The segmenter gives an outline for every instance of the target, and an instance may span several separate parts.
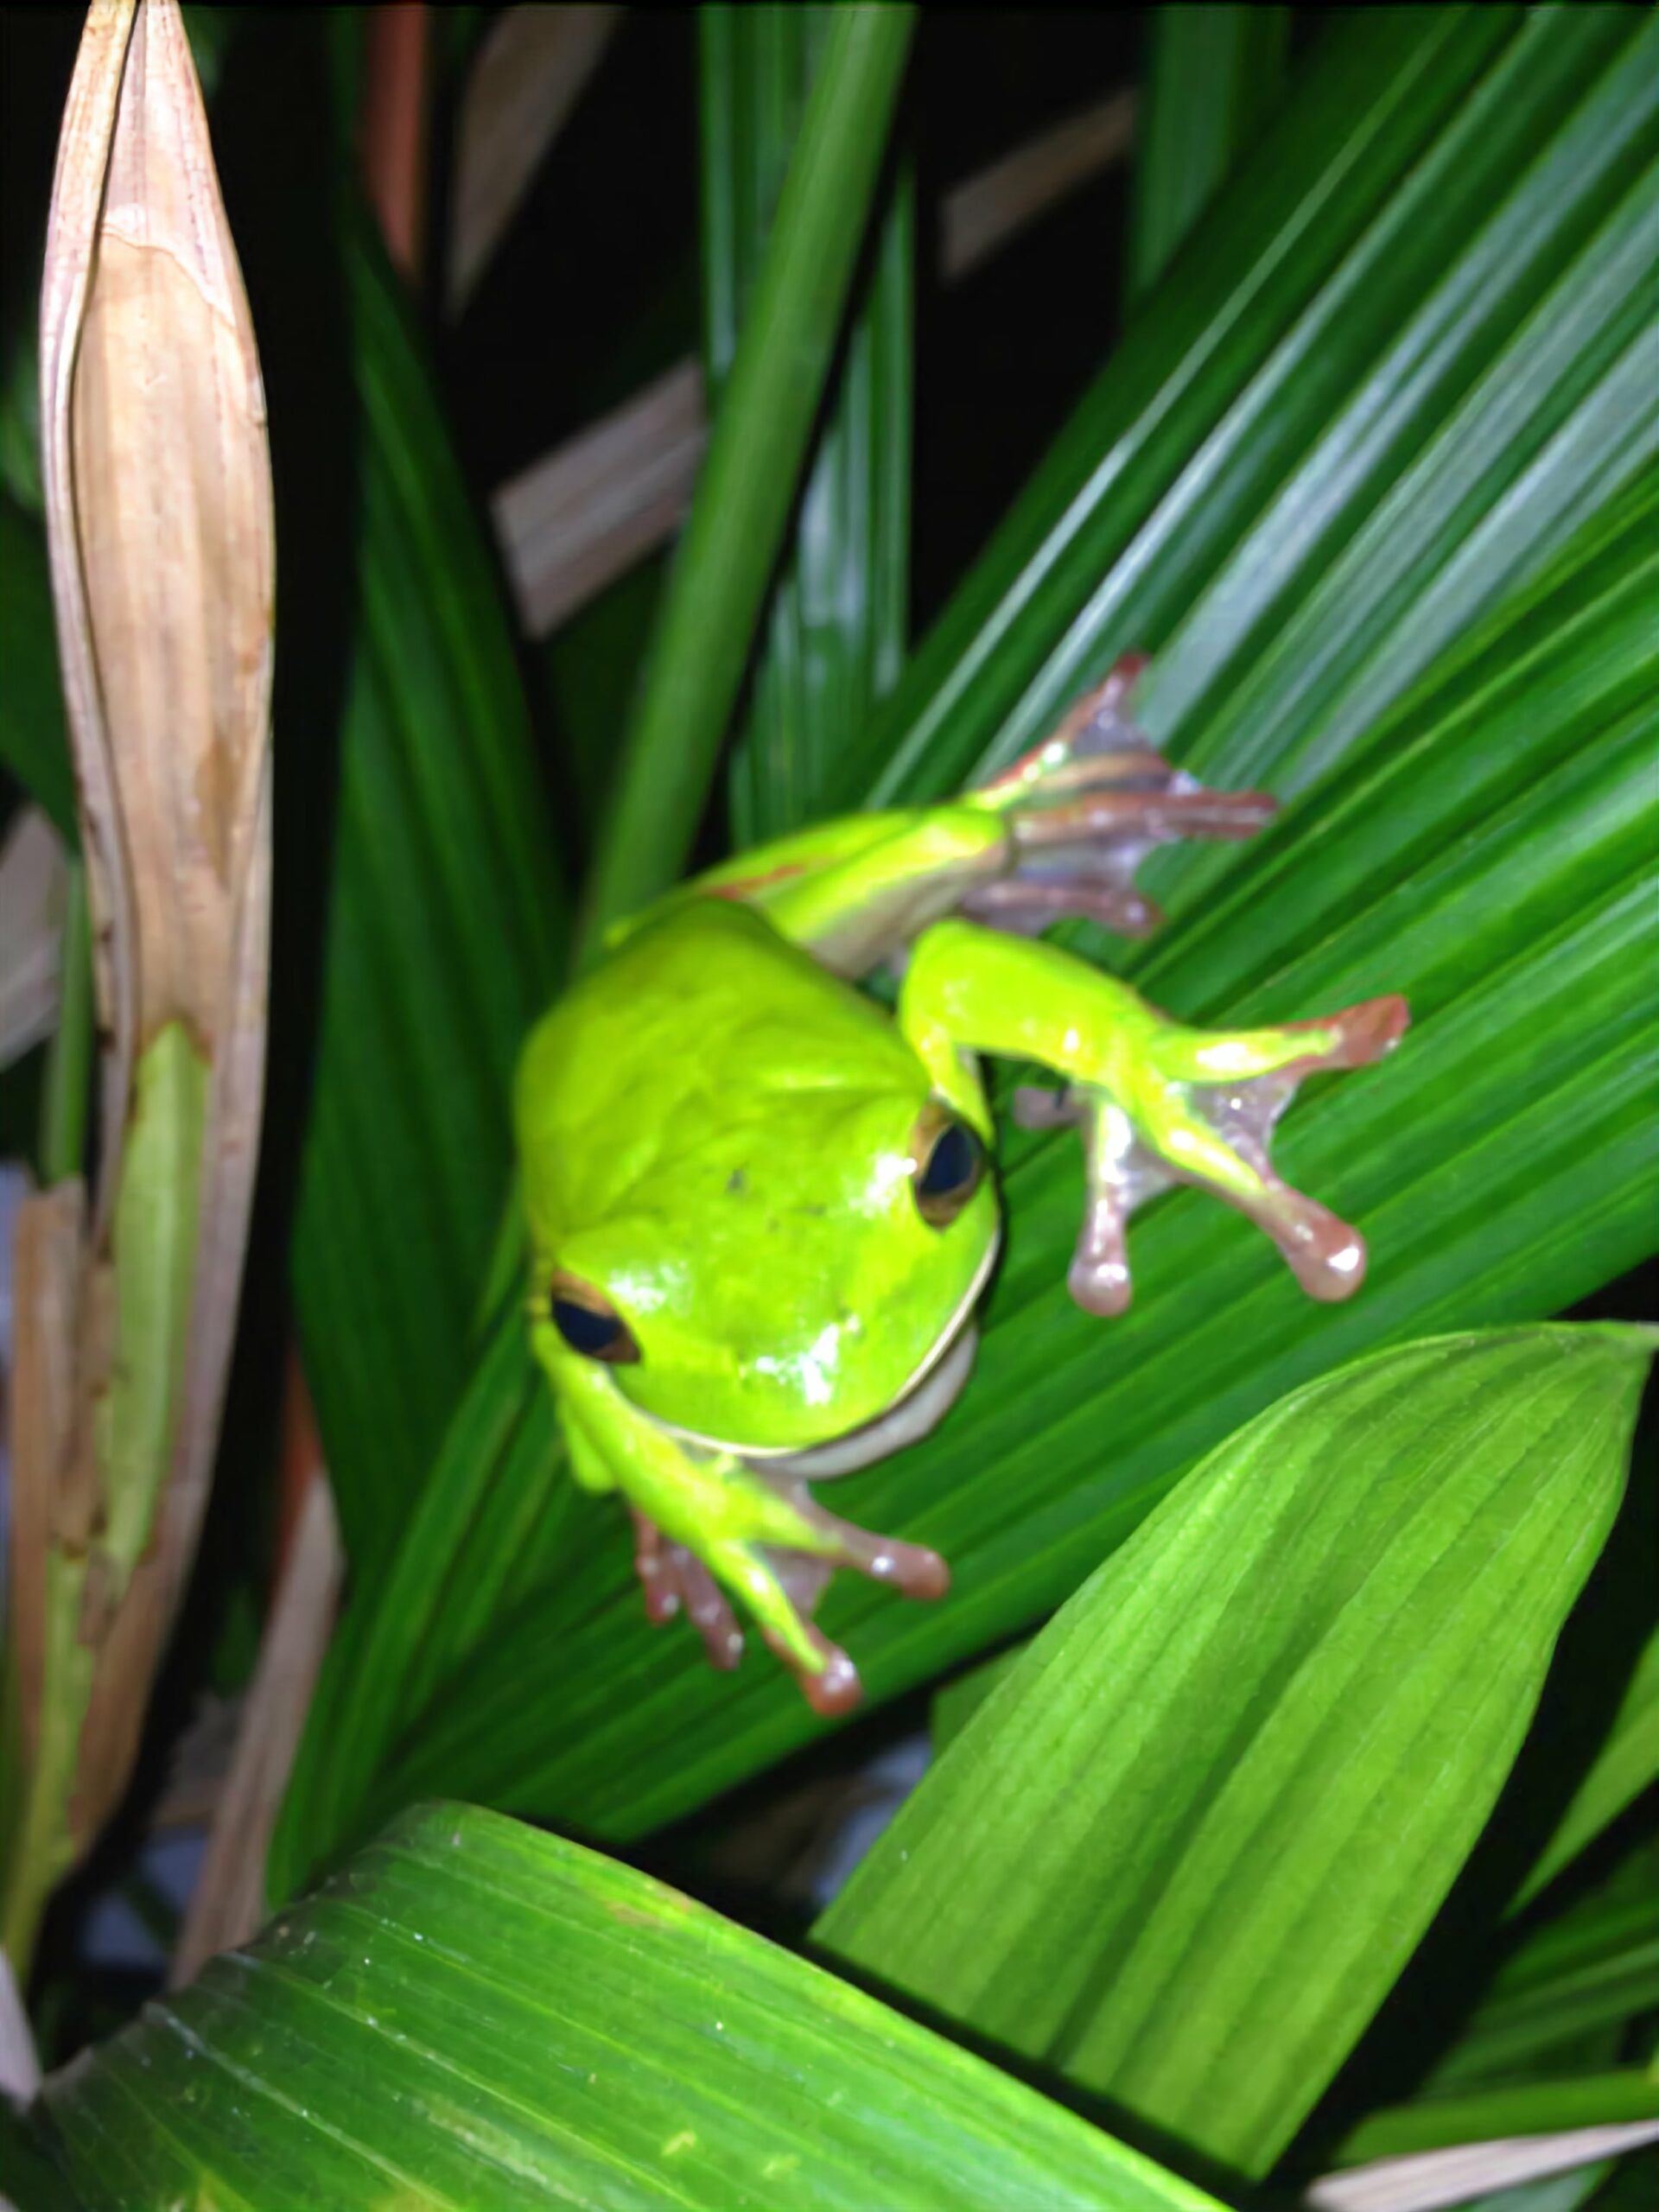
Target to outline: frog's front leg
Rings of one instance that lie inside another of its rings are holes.
[[[589,1489],[617,1488],[629,1501],[636,1532],[635,1563],[651,1619],[661,1623],[683,1610],[715,1667],[734,1668],[742,1654],[742,1636],[727,1592],[741,1600],[773,1652],[791,1669],[812,1707],[828,1716],[846,1712],[858,1703],[861,1690],[853,1662],[814,1624],[810,1615],[834,1567],[849,1567],[917,1599],[943,1596],[949,1570],[931,1550],[864,1531],[818,1507],[800,1477],[771,1476],[728,1451],[701,1447],[674,1435],[628,1401],[607,1368],[569,1355],[552,1325],[540,1322],[531,1329],[535,1348],[554,1384],[576,1478]]]
[[[1084,1134],[1090,1199],[1068,1281],[1075,1300],[1092,1313],[1118,1313],[1130,1300],[1124,1226],[1135,1205],[1177,1181],[1203,1185],[1243,1212],[1272,1236],[1306,1290],[1322,1301],[1347,1298],[1363,1279],[1365,1252],[1359,1233],[1276,1176],[1268,1158],[1272,1128],[1302,1078],[1316,1071],[1355,1068],[1378,1058],[1396,1043],[1409,1019],[1403,998],[1381,997],[1322,1019],[1269,1028],[1207,1033],[1168,1019],[1123,984],[1053,945],[1019,940],[962,919],[938,922],[916,944],[899,996],[899,1020],[939,1090],[950,1097],[959,1086],[964,1052],[1033,1059],[1068,1078],[1065,1092],[1021,1092],[1017,1110],[1029,1127],[1075,1122]]]
[[[840,973],[858,976],[900,950],[939,918],[957,912],[1015,933],[1034,934],[1065,918],[1088,918],[1125,936],[1146,935],[1161,918],[1134,880],[1141,861],[1157,844],[1185,838],[1245,840],[1271,819],[1275,803],[1264,793],[1209,790],[1158,755],[1128,716],[1128,702],[1144,662],[1126,655],[1101,683],[1075,703],[1052,733],[991,782],[945,804],[888,814],[863,814],[822,824],[712,871],[692,887],[696,894],[741,898],[761,910],[780,931]]]

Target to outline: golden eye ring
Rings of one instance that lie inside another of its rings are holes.
[[[986,1159],[983,1144],[971,1125],[938,1102],[931,1102],[918,1120],[911,1147],[912,1162],[912,1192],[918,1214],[929,1226],[941,1230],[957,1218],[973,1198],[984,1177]]]
[[[641,1358],[639,1346],[626,1322],[601,1292],[561,1270],[552,1279],[548,1293],[547,1316],[569,1348],[582,1357],[611,1364],[635,1363]]]

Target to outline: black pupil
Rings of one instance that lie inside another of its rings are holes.
[[[978,1172],[979,1147],[976,1137],[963,1124],[952,1123],[942,1131],[930,1154],[917,1185],[919,1197],[935,1201],[950,1197],[971,1183]]]
[[[621,1323],[616,1316],[598,1312],[573,1301],[556,1298],[552,1301],[551,1318],[567,1343],[577,1352],[590,1357],[601,1356],[614,1345],[621,1332]]]

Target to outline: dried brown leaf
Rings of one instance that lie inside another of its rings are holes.
[[[55,1026],[59,996],[60,957],[67,901],[67,867],[62,840],[42,810],[30,805],[19,810],[0,845],[0,1071],[50,1033]]]
[[[525,5],[504,10],[480,50],[464,95],[458,131],[448,274],[448,305],[451,315],[461,313],[546,155],[593,76],[621,18],[620,8],[603,5]]]
[[[8,1629],[24,1743],[33,1753],[46,1672],[48,1556],[55,1535],[62,1487],[75,1429],[85,1199],[83,1186],[75,1179],[25,1200],[17,1216],[12,1258],[13,1342],[8,1406],[10,1457]]]
[[[263,1637],[257,1666],[243,1707],[233,1761],[216,1809],[207,1853],[171,1965],[171,1986],[181,1986],[217,1952],[250,1940],[265,1919],[264,1872],[267,1849],[334,1618],[345,1563],[331,1491],[320,1468],[307,1486],[294,1541]]]
[[[89,1264],[83,1272],[77,1436],[60,1494],[61,1535],[88,1549],[77,1633],[98,1657],[81,1737],[72,1826],[83,1846],[124,1786],[157,1660],[195,1549],[211,1469],[246,1241],[263,1091],[270,855],[270,703],[274,547],[264,397],[251,322],[214,170],[203,105],[175,0],[100,1],[89,12],[60,140],[41,292],[43,477],[54,592],[95,927],[95,977],[105,1042],[103,1147]],[[178,1150],[167,1169],[178,1220],[195,1222],[184,1344],[146,1341],[157,1391],[179,1376],[161,1461],[141,1470],[137,1498],[111,1496],[93,1408],[118,1388],[112,1318],[124,1262],[156,1261],[111,1248],[142,1057],[177,1024],[207,1078],[199,1153]],[[124,1554],[102,1532],[137,1510],[142,1541]]]

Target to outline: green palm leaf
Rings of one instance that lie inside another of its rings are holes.
[[[1197,1457],[1284,1391],[1369,1347],[1431,1330],[1543,1317],[1612,1279],[1656,1244],[1654,1141],[1645,1105],[1654,1026],[1638,954],[1651,868],[1655,537],[1653,336],[1636,277],[1659,220],[1659,50],[1650,18],[1594,10],[1543,18],[1494,10],[1361,15],[1338,26],[1261,155],[1202,227],[873,728],[842,752],[844,796],[918,796],[1006,756],[1119,646],[1161,643],[1147,720],[1216,780],[1266,779],[1297,798],[1273,833],[1230,862],[1184,855],[1158,870],[1178,919],[1129,965],[1151,994],[1190,1018],[1290,1018],[1388,988],[1410,994],[1417,1027],[1395,1059],[1299,1107],[1284,1132],[1288,1172],[1363,1224],[1374,1250],[1370,1285],[1349,1307],[1310,1307],[1237,1223],[1184,1195],[1137,1224],[1138,1307],[1108,1330],[1071,1308],[1062,1282],[1081,1197],[1075,1155],[1024,1139],[1006,1145],[1008,1242],[971,1391],[936,1437],[848,1485],[846,1511],[936,1543],[955,1563],[953,1597],[928,1611],[845,1587],[824,1609],[877,1697],[927,1679],[1035,1620],[1071,1592]],[[632,1834],[695,1805],[816,1731],[790,1687],[753,1660],[734,1681],[706,1675],[687,1639],[643,1628],[619,1518],[571,1506],[551,1570],[474,1637],[467,1664],[410,1701],[399,1673],[429,1637],[446,1647],[450,1510],[423,1497],[403,1540],[400,1618],[381,1627],[380,1776],[346,1772],[313,1802],[327,1752],[308,1744],[273,1862],[278,1890],[410,1796],[454,1789],[609,1834]],[[510,1318],[456,1420],[507,1433],[493,1394],[537,1389]],[[467,1471],[468,1496],[550,1477],[501,1457]],[[337,1656],[312,1733],[367,1694]],[[500,1529],[522,1527],[524,1490],[491,1509]]]

